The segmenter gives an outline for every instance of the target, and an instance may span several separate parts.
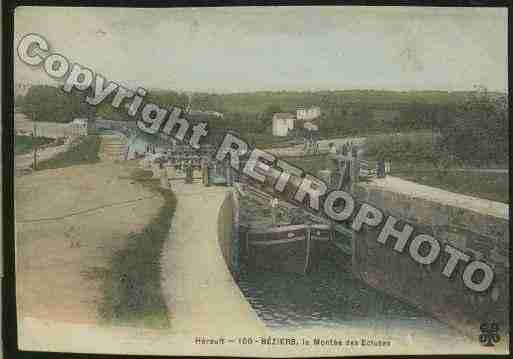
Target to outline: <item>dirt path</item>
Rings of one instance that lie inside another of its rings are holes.
[[[49,159],[60,153],[67,151],[69,148],[69,144],[66,144],[58,146],[53,146],[42,149],[39,150],[37,154],[37,161],[43,161]],[[29,153],[15,156],[15,168],[17,172],[31,169],[34,161],[34,157],[33,152]]]
[[[37,121],[35,123],[37,136],[41,136],[51,138],[55,138],[64,137],[69,135],[69,127],[67,123],[49,122]],[[34,129],[34,122],[24,114],[19,112],[15,112],[14,117],[14,126],[17,133],[20,132],[20,133],[31,134]]]

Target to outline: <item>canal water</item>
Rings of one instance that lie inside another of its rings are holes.
[[[352,274],[350,268],[351,258],[335,248],[323,255],[317,268],[306,274],[250,270],[242,259],[239,286],[244,295],[261,320],[269,327],[277,329],[301,329],[318,326],[337,328],[361,326],[366,329],[370,326],[385,328],[391,326],[440,335],[449,335],[453,331],[442,323],[409,304],[367,285]],[[247,226],[270,228],[271,208],[249,197],[241,197],[241,223]],[[299,214],[281,209],[277,214],[277,221],[290,224],[305,222],[305,218],[293,219]]]
[[[446,326],[410,305],[386,294],[370,287],[353,276],[349,270],[342,270],[337,262],[341,259],[341,255],[329,255],[322,258],[318,270],[306,274],[288,273],[264,271],[249,271],[246,266],[242,265],[239,285],[243,293],[257,314],[268,327],[294,329],[323,326],[324,327],[337,327],[361,325],[368,326],[370,322],[377,326],[397,325],[415,328],[420,325],[424,331],[436,333],[450,331]]]

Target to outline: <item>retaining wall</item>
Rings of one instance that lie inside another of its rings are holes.
[[[219,211],[218,218],[218,241],[224,258],[230,272],[236,281],[239,277],[240,265],[239,266],[240,257],[239,224],[240,219],[238,195],[235,190],[226,195],[226,197]]]
[[[480,323],[498,322],[502,333],[509,332],[508,314],[509,290],[509,207],[505,204],[464,196],[398,179],[389,178],[365,184],[359,184],[354,187],[354,194],[359,200],[370,204],[382,210],[385,216],[392,215],[401,220],[398,224],[399,229],[404,222],[410,224],[416,229],[410,239],[421,233],[430,234],[441,242],[441,254],[435,262],[429,265],[422,265],[414,261],[408,254],[408,242],[402,254],[392,250],[395,241],[392,237],[384,244],[378,243],[376,239],[383,225],[371,230],[366,226],[354,235],[353,272],[370,285],[409,302],[475,338],[480,332]],[[489,289],[481,293],[474,292],[465,287],[461,278],[464,267],[460,262],[450,279],[441,274],[449,255],[442,251],[447,243],[468,254],[473,259],[486,261],[495,271],[495,279]]]

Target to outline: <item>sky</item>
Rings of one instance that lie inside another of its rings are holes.
[[[25,34],[38,33],[48,40],[52,50],[130,88],[138,87],[225,93],[271,90],[293,90],[304,91],[361,89],[410,90],[470,90],[476,85],[482,85],[493,91],[507,91],[507,8],[372,7],[245,7],[145,9],[141,8],[103,8],[17,7],[15,14],[15,47]],[[15,58],[15,82],[46,83],[52,82],[41,68],[31,68]]]

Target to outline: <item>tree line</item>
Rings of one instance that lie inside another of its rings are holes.
[[[467,162],[506,162],[508,157],[508,106],[506,94],[487,91],[484,87],[474,91],[462,92],[422,91],[402,92],[366,90],[298,92],[289,91],[223,94],[194,93],[190,96],[180,92],[164,90],[150,91],[144,100],[164,106],[188,107],[190,99],[192,109],[217,111],[224,114],[222,118],[206,115],[197,115],[192,121],[207,121],[212,133],[220,133],[228,129],[239,133],[246,137],[271,137],[272,117],[275,112],[295,112],[297,106],[319,106],[321,110],[320,136],[328,137],[333,136],[364,135],[368,133],[403,132],[422,130],[430,130],[437,134],[437,150],[444,156]],[[29,117],[37,121],[69,122],[78,117],[120,120],[134,120],[127,115],[125,108],[114,109],[110,104],[112,98],[108,98],[99,106],[90,106],[84,100],[87,93],[77,93],[67,94],[57,87],[44,85],[35,85],[30,88],[25,96],[16,98],[16,106]],[[395,116],[384,121],[374,116],[377,110],[394,112]]]

